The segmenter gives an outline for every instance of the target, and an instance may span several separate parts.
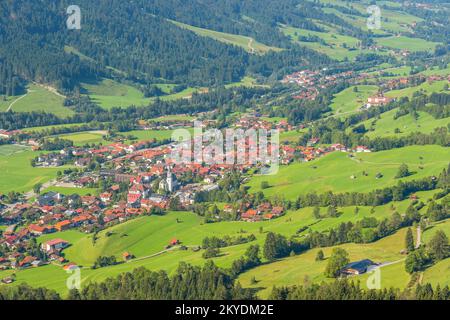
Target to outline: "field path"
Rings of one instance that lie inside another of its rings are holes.
[[[417,226],[416,230],[417,234],[416,239],[416,243],[415,248],[418,249],[420,247],[421,243],[421,234],[422,236],[421,227],[419,226]]]
[[[250,38],[248,43],[248,47],[250,51],[252,54],[256,53],[255,47],[254,49],[253,47],[253,40],[254,42],[253,38]]]
[[[25,97],[31,92],[33,92],[32,90],[28,90],[27,88],[27,93],[21,96],[12,102],[8,107],[6,111],[7,112],[9,112],[14,104]]]

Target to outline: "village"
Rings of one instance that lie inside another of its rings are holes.
[[[219,181],[235,170],[244,173],[263,164],[233,164],[175,163],[170,155],[177,144],[173,143],[152,147],[152,141],[143,141],[133,144],[113,143],[105,146],[83,147],[70,147],[54,152],[42,154],[35,159],[33,166],[49,167],[70,166],[66,173],[55,181],[55,186],[78,188],[95,187],[102,191],[97,195],[65,195],[53,191],[35,195],[35,199],[24,197],[21,201],[0,207],[1,222],[8,226],[0,239],[0,243],[8,251],[0,261],[0,269],[20,269],[40,266],[47,263],[56,263],[71,269],[74,264],[65,260],[63,250],[71,244],[58,237],[57,233],[75,228],[83,232],[91,233],[142,215],[160,214],[169,210],[192,210],[198,194],[206,194],[220,189]],[[279,162],[285,166],[294,161],[311,161],[330,152],[371,152],[367,147],[359,146],[353,150],[339,144],[328,146],[319,146],[319,139],[309,139],[307,146],[284,145],[280,147]],[[285,214],[285,208],[267,200],[254,207],[249,203],[243,203],[237,207],[229,202],[222,209],[223,213],[236,216],[241,220],[249,222],[274,219]],[[236,121],[234,128],[275,129],[285,132],[299,129],[283,121],[275,123],[265,121],[261,115],[249,114]],[[35,238],[52,233],[56,233],[54,238],[37,246]],[[124,259],[128,259],[133,255],[129,253]],[[246,147],[246,158],[250,151]]]

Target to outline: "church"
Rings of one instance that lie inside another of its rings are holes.
[[[171,167],[169,165],[167,169],[167,174],[165,179],[161,180],[159,184],[159,190],[172,193],[178,189],[178,183],[176,177],[171,171]]]

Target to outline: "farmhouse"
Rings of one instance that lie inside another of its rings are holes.
[[[63,249],[67,247],[70,244],[66,241],[64,240],[57,238],[59,239],[54,239],[43,243],[41,246],[42,249],[47,252],[58,251]]]
[[[368,268],[371,266],[378,265],[372,261],[368,259],[366,259],[359,261],[350,263],[344,267],[341,271],[341,274],[346,275],[357,275],[361,274],[366,273]]]
[[[384,105],[390,102],[392,100],[389,98],[384,96],[384,95],[381,94],[373,97],[369,97],[367,101],[366,108],[369,108],[373,106],[379,106]]]

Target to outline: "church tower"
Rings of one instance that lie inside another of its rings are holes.
[[[167,185],[167,189],[169,192],[173,192],[175,187],[173,177],[171,172],[171,168],[172,167],[168,166],[167,176],[166,179]]]

